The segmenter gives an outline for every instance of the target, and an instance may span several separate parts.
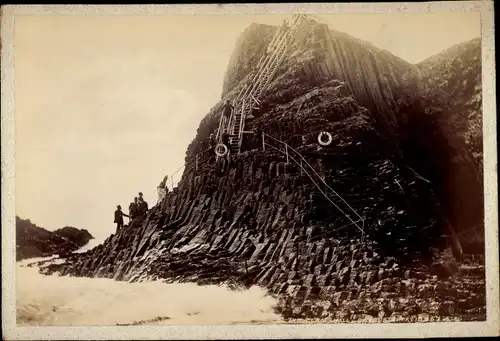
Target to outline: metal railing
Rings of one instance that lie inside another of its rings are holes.
[[[180,176],[178,181],[174,182],[174,176],[180,172],[181,171],[186,169],[186,166],[191,166],[188,170],[196,169],[200,167],[203,163],[201,159],[201,156],[205,155],[208,151],[213,151],[213,148],[209,148],[207,149],[202,151],[196,154],[190,158],[180,167],[173,173],[169,175],[169,179],[171,184],[171,190],[173,190],[180,181],[182,179],[182,175]]]
[[[239,93],[233,106],[233,109],[228,119],[221,115],[216,135],[216,141],[220,141],[222,137],[222,132],[227,129],[227,131],[230,135],[234,135],[236,126],[237,116],[240,116],[238,136],[231,136],[231,143],[235,137],[238,139],[238,151],[241,148],[242,138],[247,111],[250,112],[253,106],[253,100],[256,100],[265,89],[276,72],[279,65],[286,54],[288,43],[288,39],[293,29],[307,16],[301,15],[295,15],[290,27],[284,33],[282,25],[273,38],[267,48],[268,53],[263,54],[257,65],[258,70],[251,80],[252,85],[245,84]],[[266,145],[282,152],[284,151],[265,142],[265,136],[279,143],[285,147],[285,153],[288,161],[290,159],[298,164],[303,172],[305,172],[324,196],[351,221],[350,225],[354,224],[364,235],[364,218],[359,215],[337,192],[332,189],[314,169],[299,152],[284,142],[275,138],[270,135],[263,133],[262,136],[263,149]],[[343,202],[359,219],[355,221],[331,200],[327,194],[328,190]],[[174,175],[183,169],[188,164],[195,159],[197,168],[199,155],[204,153],[211,149],[207,149],[192,158],[170,176],[173,191],[174,185]],[[308,168],[324,187],[324,191],[318,184],[313,178],[314,177],[305,169]],[[290,156],[289,152],[293,152],[299,158],[298,162],[294,157]],[[361,227],[357,223],[362,222]],[[228,128],[224,129],[225,124]],[[240,106],[237,102],[241,102]]]
[[[326,182],[316,171],[303,156],[302,154],[285,142],[278,139],[266,133],[262,133],[262,147],[264,152],[266,147],[267,146],[283,154],[285,154],[287,163],[292,161],[301,168],[301,172],[305,173],[320,192],[326,199],[346,217],[349,219],[350,223],[347,224],[328,232],[328,234],[341,230],[353,225],[361,232],[361,240],[363,243],[365,233],[364,228],[365,220],[352,206],[348,204],[346,200],[338,193],[329,186]],[[169,176],[173,191],[175,187],[174,182],[174,176],[182,170],[189,171],[199,168],[203,164],[200,157],[209,151],[213,151],[213,148],[210,148],[198,153],[186,161],[182,166]],[[355,220],[332,200],[328,194],[329,190],[335,197],[341,200],[358,219]],[[266,141],[266,136],[271,141],[279,142],[279,145],[284,147],[284,150],[276,147]],[[178,184],[182,179],[182,175],[177,183]],[[209,161],[209,157],[205,162]]]
[[[355,225],[360,231],[362,235],[362,241],[364,238],[364,225],[365,219],[350,205],[336,191],[332,189],[299,152],[283,141],[277,139],[265,133],[262,133],[262,139],[263,149],[266,145],[286,155],[287,161],[291,160],[297,164],[300,168],[310,179],[327,200],[352,222],[340,228],[346,227],[350,225]],[[328,196],[328,190],[341,200],[358,219],[359,220],[353,220],[350,215],[345,212]],[[284,146],[285,150],[279,149],[265,141],[266,136],[270,139],[279,143]],[[292,152],[300,159],[298,160],[289,153]],[[316,182],[310,172],[314,174],[318,180]],[[310,169],[309,173],[306,168]],[[321,187],[318,182],[322,183]],[[324,186],[324,191],[322,187],[322,186]],[[359,224],[361,221],[361,227]]]
[[[247,113],[251,112],[253,105],[253,100],[258,100],[258,97],[263,93],[276,72],[288,49],[288,41],[291,35],[292,30],[300,23],[305,16],[303,15],[295,15],[290,26],[286,28],[286,22],[281,25],[266,49],[266,53],[262,55],[257,65],[257,71],[250,81],[251,85],[245,85],[240,91],[234,103],[234,108],[228,120],[221,116],[216,136],[216,140],[220,142],[222,137],[222,133],[225,129],[224,125],[227,125],[227,132],[231,135],[235,135],[236,122],[238,117],[240,118],[238,136],[231,136],[231,143],[235,137],[238,142],[238,152],[241,148],[242,140],[246,117]]]

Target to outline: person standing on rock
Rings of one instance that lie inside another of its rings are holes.
[[[120,205],[118,205],[117,208],[114,213],[114,223],[118,224],[117,225],[117,229],[116,232],[118,233],[121,228],[123,228],[123,224],[124,224],[123,220],[123,216],[130,217],[121,211],[121,209],[122,209]]]
[[[158,194],[158,202],[160,202],[164,199],[166,195],[169,191],[167,183],[168,177],[168,175],[166,175],[162,181],[158,186],[157,188]]]
[[[148,209],[148,205],[146,201],[145,201],[143,197],[143,193],[141,192],[139,192],[138,205],[139,214],[141,215],[145,215],[147,213]]]
[[[129,204],[129,215],[130,219],[134,219],[138,214],[138,199],[139,198],[135,197],[133,202]]]

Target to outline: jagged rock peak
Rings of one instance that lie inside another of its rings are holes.
[[[294,30],[293,37],[288,56],[283,64],[288,67],[299,64],[312,77],[345,80],[347,88],[354,94],[356,100],[363,106],[367,108],[380,126],[392,133],[398,124],[397,109],[403,103],[409,103],[415,100],[420,77],[420,73],[417,67],[386,51],[378,48],[371,44],[341,32],[330,30],[326,24],[319,23],[313,20],[303,22]],[[232,56],[225,76],[222,97],[231,98],[239,89],[238,85],[244,82],[254,70],[257,64],[273,37],[277,28],[272,26],[252,24],[241,35]],[[284,67],[280,70],[285,73],[288,69]]]

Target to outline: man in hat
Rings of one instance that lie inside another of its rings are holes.
[[[118,205],[117,208],[114,213],[114,223],[118,224],[117,225],[117,231],[115,232],[119,233],[118,232],[122,227],[123,229],[123,216],[130,217],[121,211],[121,209],[122,209],[120,205]]]
[[[143,197],[143,193],[139,191],[138,206],[139,213],[141,216],[147,213],[148,209],[148,205],[146,201],[145,201]]]
[[[131,219],[134,219],[138,214],[138,199],[139,198],[135,197],[133,202],[130,203],[129,208],[129,215]]]

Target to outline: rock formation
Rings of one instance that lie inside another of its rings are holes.
[[[449,175],[450,163],[439,161],[446,151],[447,161],[459,154],[448,142],[455,131],[444,131],[438,123],[444,119],[443,103],[424,91],[433,85],[424,66],[415,66],[371,45],[309,20],[295,31],[293,46],[261,100],[245,130],[255,132],[245,136],[242,154],[216,162],[212,151],[207,153],[209,135],[217,128],[222,102],[218,103],[201,122],[197,135],[186,151],[186,162],[198,155],[199,166],[195,170],[189,162],[178,186],[147,214],[87,253],[68,257],[65,264],[49,265],[43,272],[112,278],[130,281],[161,278],[170,281],[194,281],[200,283],[229,283],[235,285],[261,285],[280,298],[280,311],[287,317],[310,316],[340,320],[355,320],[370,315],[380,318],[398,316],[406,320],[421,313],[472,320],[485,319],[484,267],[463,252],[451,210],[443,204],[445,189],[435,180]],[[255,71],[255,66],[277,28],[253,24],[241,35],[223,83],[223,99],[233,99]],[[316,139],[322,130],[332,134],[332,144],[320,147]],[[435,136],[433,143],[442,143],[435,154],[422,136]],[[431,64],[440,65],[451,57],[444,56]],[[432,153],[419,161],[416,153]],[[429,113],[425,105],[430,99],[434,101]],[[421,131],[411,131],[417,122]]]
[[[16,216],[16,258],[18,261],[26,258],[45,257],[57,254],[64,255],[72,252],[80,248],[94,238],[86,229],[77,229],[73,227],[66,227],[53,231],[49,231],[34,224],[29,220],[22,219]]]
[[[435,164],[440,164],[441,169],[428,176],[434,179],[435,188],[451,222],[457,231],[464,249],[474,253],[484,253],[484,225],[483,221],[484,207],[483,187],[482,108],[481,55],[481,40],[478,38],[455,46],[418,64],[422,74],[422,83],[425,88],[421,106],[427,115],[427,124],[440,131],[443,138],[443,143],[433,143],[437,140],[424,133],[420,140],[427,139],[429,153],[442,158]]]

